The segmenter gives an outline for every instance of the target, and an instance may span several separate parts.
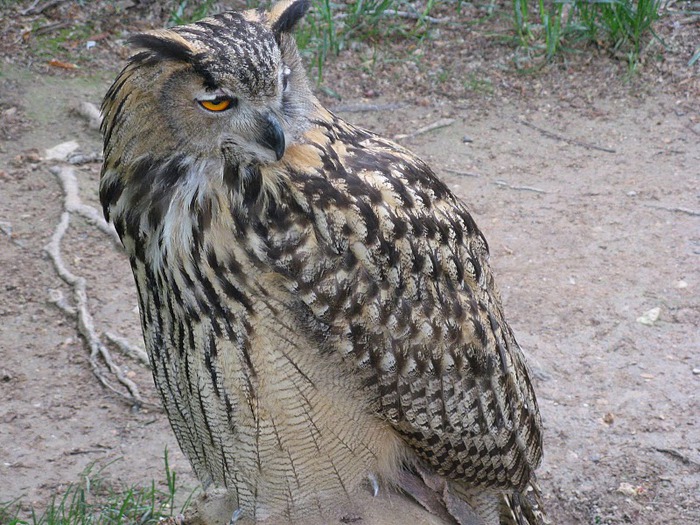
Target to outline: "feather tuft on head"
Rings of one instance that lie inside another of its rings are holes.
[[[270,12],[271,29],[277,41],[280,41],[282,33],[289,33],[294,30],[297,24],[308,11],[311,4],[309,0],[284,0],[274,5]]]

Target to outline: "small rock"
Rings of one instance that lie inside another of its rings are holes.
[[[698,123],[693,126],[692,126],[691,130],[695,133],[699,135],[700,135],[700,123]]]
[[[611,413],[606,413],[603,417],[603,422],[609,425],[613,423],[614,421],[614,415]]]
[[[462,137],[462,142],[465,143],[472,143],[473,141],[474,140],[470,137],[465,135],[465,136]]]
[[[630,191],[626,193],[626,195],[632,197],[637,195],[637,192],[635,191]]]
[[[627,496],[633,496],[637,495],[637,491],[634,486],[629,483],[625,482],[621,482],[617,489],[617,492]]]
[[[676,282],[675,287],[678,289],[684,289],[688,287],[688,283],[687,282],[683,280],[680,280]]]
[[[649,310],[635,320],[639,323],[647,326],[651,326],[655,324],[655,322],[659,319],[660,313],[660,307],[656,307]]]
[[[695,375],[700,375],[700,368],[693,368],[692,373]]]

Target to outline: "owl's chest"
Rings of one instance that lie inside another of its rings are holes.
[[[134,271],[139,290],[145,341],[153,363],[154,378],[178,441],[203,483],[227,488],[240,507],[260,517],[278,514],[291,506],[300,517],[306,509],[317,508],[318,499],[336,499],[358,488],[370,473],[388,470],[400,448],[394,431],[375,415],[359,381],[333,353],[323,352],[314,338],[301,324],[296,297],[289,291],[284,277],[264,264],[272,243],[259,235],[243,244],[234,240],[222,243],[213,229],[194,244],[188,255],[167,250],[158,265],[138,264]],[[304,249],[289,256],[289,266],[305,264]]]

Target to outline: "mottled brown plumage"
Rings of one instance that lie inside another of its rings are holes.
[[[235,515],[257,520],[280,516],[297,522],[312,514],[331,515],[338,501],[351,501],[369,475],[401,487],[427,506],[438,501],[446,515],[461,523],[540,523],[533,475],[541,457],[541,423],[524,358],[504,317],[488,261],[488,245],[466,208],[420,159],[392,142],[348,124],[322,107],[311,93],[290,31],[309,6],[305,0],[279,2],[270,12],[225,13],[194,24],[134,37],[131,43],[140,48],[116,80],[103,102],[105,154],[100,193],[105,214],[114,224],[128,251],[138,290],[144,338],[153,365],[155,381],[179,443],[205,487],[224,493]]]

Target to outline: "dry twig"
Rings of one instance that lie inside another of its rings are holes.
[[[649,204],[645,204],[646,208],[647,207],[673,212],[682,213],[693,216],[700,216],[700,212],[685,208],[679,207],[668,207],[659,205]]]
[[[32,14],[41,14],[46,10],[54,6],[58,5],[67,1],[68,0],[50,0],[37,7],[38,3],[38,0],[35,0],[30,6],[25,9],[20,11],[20,15],[24,16]]]
[[[467,172],[450,168],[443,168],[443,171],[452,174],[462,177],[466,177],[477,178],[481,176],[479,174]]]
[[[73,108],[74,113],[86,120],[90,129],[99,130],[101,125],[101,116],[99,108],[92,103],[83,101]]]
[[[72,153],[68,156],[67,160],[70,164],[75,165],[87,164],[88,163],[102,162],[103,158],[102,154],[97,152],[87,154],[79,153]]]
[[[364,112],[387,111],[391,111],[402,108],[405,104],[392,103],[394,104],[366,104],[344,105],[340,105],[333,108],[334,111],[339,112],[353,113],[354,112]]]
[[[556,134],[524,120],[519,119],[515,119],[516,122],[536,130],[547,137],[574,145],[589,149],[601,151],[609,153],[616,153],[616,150],[595,145],[583,142]]]
[[[124,353],[136,359],[146,366],[150,368],[150,362],[147,353],[139,347],[130,343],[128,340],[110,332],[105,332],[105,337],[121,350]]]
[[[117,233],[111,225],[106,222],[101,213],[91,206],[83,204],[79,196],[78,183],[72,168],[54,167],[49,170],[58,178],[64,192],[64,209],[69,213],[74,213],[80,215],[91,223],[104,233],[109,236],[115,245],[121,250],[122,244]]]
[[[547,194],[547,191],[532,187],[528,186],[513,186],[502,180],[497,180],[492,183],[503,188],[520,191],[526,191],[533,192],[541,194]]]
[[[661,453],[666,454],[677,459],[685,465],[691,465],[695,467],[700,469],[700,463],[697,462],[685,456],[676,450],[664,448],[654,447],[654,451],[655,450]]]
[[[54,167],[50,171],[57,176],[64,193],[64,210],[49,243],[43,248],[49,256],[59,276],[72,288],[75,306],[71,306],[59,290],[51,290],[49,300],[68,315],[77,318],[79,332],[87,342],[90,349],[89,359],[93,373],[104,386],[131,402],[140,406],[147,405],[141,397],[137,387],[114,362],[108,349],[102,342],[95,329],[92,315],[89,310],[85,279],[72,273],[65,265],[61,252],[61,242],[69,226],[72,212],[84,217],[110,236],[111,232],[106,223],[92,207],[82,204],[78,195],[78,184],[71,167]],[[129,392],[125,393],[111,384],[103,370],[99,359]]]
[[[453,22],[453,20],[449,18],[438,18],[418,13],[413,13],[406,11],[395,10],[387,9],[381,13],[381,17],[389,17],[394,16],[400,18],[437,24],[444,24]],[[349,17],[349,13],[339,13],[332,18],[335,20],[342,20]]]
[[[395,135],[393,138],[397,140],[414,137],[431,131],[452,125],[456,120],[452,118],[444,118],[426,126],[420,128],[408,134],[403,134]]]
[[[450,18],[438,18],[418,13],[411,13],[406,11],[394,10],[385,10],[384,14],[388,16],[396,16],[400,18],[404,18],[414,20],[418,20],[437,24],[441,24],[453,22]]]

